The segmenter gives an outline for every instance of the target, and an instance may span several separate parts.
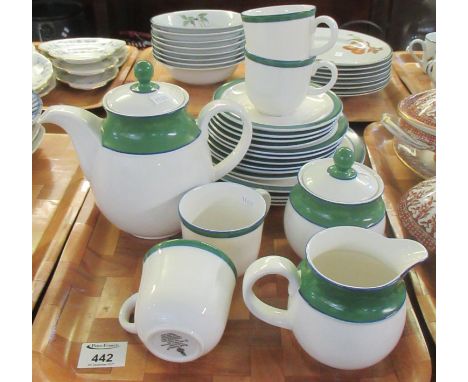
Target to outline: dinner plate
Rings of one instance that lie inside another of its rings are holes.
[[[347,91],[343,90],[341,91],[337,91],[337,93],[340,97],[344,97],[359,96],[372,94],[380,91],[384,89],[388,84],[389,83],[386,83],[380,87],[373,89],[365,91],[364,90],[354,91]]]
[[[99,74],[111,69],[117,65],[118,59],[114,57],[108,57],[100,61],[95,63],[87,64],[71,64],[67,62],[58,59],[54,59],[53,62],[54,67],[70,74],[81,76],[90,76]]]
[[[339,77],[336,82],[335,84],[342,83],[350,83],[348,84],[357,83],[363,83],[372,81],[376,81],[380,79],[384,79],[386,77],[390,74],[391,74],[391,70],[389,70],[377,75],[364,76],[354,77]],[[324,81],[329,81],[331,77],[330,76],[318,75],[314,75],[313,77],[312,75],[312,80],[318,79]]]
[[[50,60],[43,55],[35,51],[32,54],[32,90],[36,92],[40,89],[45,87],[45,86],[50,80],[53,75],[53,66]]]
[[[391,65],[389,65],[384,67],[377,70],[369,71],[360,71],[348,72],[338,68],[338,78],[349,79],[353,79],[365,77],[372,77],[385,74],[391,71]],[[332,74],[328,71],[323,70],[317,70],[316,75],[330,78]]]
[[[242,22],[241,15],[236,12],[222,10],[202,9],[198,9],[196,10],[186,10],[161,14],[153,17],[150,20],[151,24],[159,28],[171,31],[184,33],[188,32],[193,33],[220,32],[236,28],[242,27]]]
[[[338,33],[338,37],[333,47],[329,50],[318,56],[318,58],[336,63],[336,65],[350,67],[374,65],[386,60],[392,55],[392,49],[386,42],[366,34],[343,29],[339,29]],[[314,36],[314,45],[319,46],[323,45],[329,40],[330,34],[330,30],[326,28],[317,27]]]
[[[364,90],[373,88],[378,87],[390,81],[391,75],[388,75],[387,77],[382,80],[376,81],[377,82],[358,84],[353,84],[335,85],[332,87],[333,91],[348,90],[358,90],[356,89]],[[322,85],[325,84],[318,81],[317,81],[318,84]]]
[[[249,176],[248,178],[234,174],[230,173],[223,177],[223,180],[226,180],[238,183],[243,184],[250,187],[255,188],[261,187],[267,190],[282,191],[288,191],[298,183],[297,176],[285,177],[279,178],[275,178],[270,180],[257,177],[253,176]]]
[[[313,125],[318,126],[325,124],[334,119],[341,114],[343,106],[341,100],[331,91],[317,95],[307,94],[306,98],[296,110],[295,112],[287,116],[272,116],[261,113],[255,108],[247,95],[245,83],[245,79],[239,79],[227,83],[218,88],[214,94],[214,99],[221,99],[233,101],[243,106],[251,120],[256,126],[265,126],[269,128],[273,126],[294,128],[307,126],[307,129]],[[235,121],[240,119],[229,112],[224,115],[233,116]],[[309,89],[313,89],[315,85],[311,84]]]
[[[56,73],[58,80],[67,84],[71,87],[82,90],[90,90],[94,89],[99,88],[106,85],[110,81],[116,77],[119,71],[115,66],[109,70],[99,74],[91,76],[78,76],[67,73],[63,71],[57,70]]]
[[[43,104],[41,99],[37,93],[32,92],[32,124],[36,123],[41,113]]]
[[[32,142],[32,154],[36,153],[35,152],[39,147],[44,137],[45,132],[45,128],[41,125],[39,126],[39,130],[36,136]]]
[[[369,73],[376,73],[381,72],[390,68],[392,64],[391,58],[388,62],[385,62],[375,66],[365,67],[337,67],[339,75],[359,75]],[[316,72],[323,73],[328,73],[330,71],[320,68]]]

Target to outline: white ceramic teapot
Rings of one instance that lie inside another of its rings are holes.
[[[179,200],[184,192],[196,186],[216,181],[234,168],[242,159],[248,149],[252,136],[252,125],[243,108],[234,102],[212,101],[201,110],[197,123],[185,110],[189,99],[188,93],[179,86],[167,83],[151,81],[154,69],[148,61],[140,61],[135,66],[135,74],[139,82],[123,85],[115,88],[105,95],[103,102],[108,117],[102,119],[87,111],[72,106],[53,106],[44,113],[40,122],[58,124],[69,134],[79,157],[81,167],[90,184],[98,206],[107,219],[123,231],[142,238],[161,238],[170,236],[180,231],[180,223],[177,210]],[[231,154],[218,164],[213,165],[208,144],[208,123],[212,116],[220,112],[232,112],[243,119],[243,132],[239,142]]]

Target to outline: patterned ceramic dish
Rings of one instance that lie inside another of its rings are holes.
[[[428,134],[435,135],[436,133],[436,89],[432,89],[408,97],[402,100],[398,105],[398,112],[400,116],[413,126]]]
[[[408,231],[410,235],[426,247],[430,253],[435,253],[436,249],[436,178],[434,177],[418,184],[404,194],[399,204],[398,213],[402,224]]]
[[[222,10],[185,10],[183,11],[173,12],[154,16],[151,20],[151,25],[160,29],[177,33],[196,33],[217,32],[221,32],[242,27],[242,22],[240,14],[235,12]]]
[[[38,89],[38,93],[40,97],[44,97],[48,94],[55,88],[57,83],[55,73],[50,79],[48,83],[42,88]]]
[[[57,78],[58,80],[67,84],[71,87],[82,90],[90,90],[102,87],[106,85],[110,81],[116,77],[118,73],[118,69],[114,67],[102,73],[90,76],[79,76],[71,74],[58,70],[57,71]]]
[[[65,61],[59,60],[53,60],[54,67],[64,72],[75,75],[82,76],[90,76],[99,74],[105,72],[110,69],[117,66],[118,59],[114,57],[108,57],[99,62],[88,64],[71,64]]]
[[[33,92],[32,93],[32,124],[34,125],[37,121],[41,113],[43,104],[41,99],[39,95]]]
[[[53,74],[53,66],[50,60],[43,55],[36,51],[32,51],[32,90],[37,93],[49,83]]]
[[[39,44],[39,49],[45,52],[53,58],[62,60],[72,64],[86,64],[98,62],[114,54],[126,45],[125,41],[116,39],[98,38],[75,38],[71,39],[55,40]]]

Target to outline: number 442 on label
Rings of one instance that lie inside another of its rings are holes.
[[[82,343],[81,350],[77,368],[88,368],[117,367],[121,367],[125,366],[127,347],[127,342],[108,342],[104,343]]]

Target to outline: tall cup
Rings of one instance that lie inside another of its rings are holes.
[[[246,40],[246,50],[252,54],[260,57],[277,60],[305,60],[325,52],[332,48],[338,38],[338,26],[332,18],[325,16],[315,17],[316,7],[312,5],[280,5],[253,9],[242,12],[242,17]],[[314,34],[318,24],[326,24],[330,29],[330,38],[328,42],[318,47],[313,47]]]
[[[430,61],[436,59],[436,32],[432,32],[425,35],[425,40],[417,39],[412,40],[408,46],[407,51],[410,52],[414,59],[420,64],[424,71],[426,71],[427,66]],[[421,60],[415,53],[414,49],[416,45],[420,45],[424,54]]]

